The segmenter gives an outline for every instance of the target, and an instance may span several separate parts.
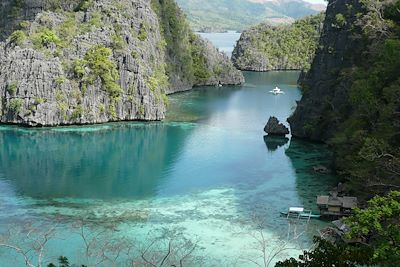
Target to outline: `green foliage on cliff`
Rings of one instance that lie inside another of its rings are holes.
[[[360,62],[350,70],[343,71],[351,79],[350,97],[351,113],[342,125],[332,142],[337,154],[337,164],[343,175],[350,177],[349,182],[352,189],[362,194],[372,192],[377,193],[386,191],[391,188],[397,188],[400,184],[400,43],[400,17],[399,0],[395,4],[386,6],[383,10],[384,17],[383,22],[375,11],[370,10],[361,20],[370,20],[364,24],[365,42],[369,43],[369,50]],[[375,31],[367,25],[376,25]],[[377,27],[384,24],[386,27]],[[376,32],[380,30],[385,32]]]
[[[25,41],[27,38],[27,37],[24,31],[20,30],[16,30],[18,31],[14,31],[10,36],[10,42],[17,45],[22,45]]]
[[[322,24],[324,19],[324,14],[322,13],[317,15],[311,16],[301,19],[290,25],[274,27],[265,24],[259,25],[242,34],[246,37],[240,40],[233,54],[234,63],[241,69],[267,70],[282,69],[303,69],[308,70],[313,59],[317,48]]]
[[[15,95],[17,91],[18,87],[18,82],[16,81],[11,81],[13,82],[9,82],[7,85],[7,89],[6,87],[7,92],[11,95]]]
[[[174,0],[152,0],[152,8],[158,15],[162,30],[162,34],[166,43],[166,52],[168,64],[165,72],[170,76],[178,75],[184,78],[187,83],[192,83],[195,81],[203,80],[209,75],[205,72],[207,68],[204,56],[199,53],[200,48],[198,42],[196,42],[198,37],[193,34],[186,20],[186,18]]]
[[[199,37],[193,34],[192,34],[190,39],[191,49],[191,54],[193,65],[193,74],[196,80],[196,82],[200,82],[205,81],[210,78],[211,74],[208,69],[206,60],[205,55],[206,51],[204,51],[204,48],[198,45],[198,39]],[[217,68],[218,64],[213,67]]]
[[[166,89],[170,86],[169,78],[166,74],[165,69],[165,65],[155,66],[153,72],[151,76],[147,77],[146,82],[147,85],[151,91],[152,91],[156,98],[157,103],[161,102],[162,100],[165,105],[169,104],[165,94]]]
[[[346,23],[346,20],[343,14],[339,13],[340,14],[336,14],[335,19],[335,24],[334,26],[339,28],[343,27]]]
[[[112,50],[101,45],[97,45],[90,48],[86,54],[84,58],[88,67],[90,68],[91,72],[89,75],[97,77],[98,76],[101,80],[104,87],[107,91],[109,93],[110,97],[114,99],[119,97],[122,92],[122,90],[118,83],[119,78],[119,74],[116,65],[110,58],[112,54]],[[78,66],[78,73],[80,70]]]
[[[61,43],[61,39],[60,39],[55,31],[45,27],[43,28],[42,28],[31,36],[32,40],[32,42],[36,48],[39,48],[47,46],[51,44],[60,45]]]
[[[140,28],[139,30],[138,39],[142,41],[145,41],[146,40],[148,36],[147,29],[146,25],[143,23],[142,23]]]
[[[75,11],[87,11],[93,4],[93,0],[80,0],[79,4],[78,5],[75,9]]]
[[[23,103],[24,103],[23,99],[19,98],[14,98],[10,100],[9,109],[13,114],[17,114],[21,112],[22,111]]]

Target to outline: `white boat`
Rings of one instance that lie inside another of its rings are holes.
[[[302,207],[289,207],[288,211],[281,212],[281,215],[285,216],[288,218],[307,219],[315,218],[316,219],[320,218],[322,216],[319,214],[312,214],[312,212],[311,210],[307,210]]]
[[[268,91],[271,93],[275,95],[281,94],[285,94],[284,93],[280,88],[276,87],[271,91]]]

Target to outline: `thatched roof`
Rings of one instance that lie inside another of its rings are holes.
[[[317,196],[317,205],[322,206],[342,207],[348,209],[352,209],[356,207],[357,207],[357,198],[355,197],[343,197],[323,196]]]

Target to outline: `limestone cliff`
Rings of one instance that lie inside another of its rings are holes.
[[[127,120],[159,120],[164,119],[167,99],[165,94],[184,89],[188,89],[197,84],[215,84],[217,80],[224,84],[237,84],[243,82],[243,76],[229,65],[229,61],[216,52],[214,48],[199,40],[196,46],[185,44],[190,52],[187,57],[171,61],[170,51],[175,46],[167,36],[162,19],[163,11],[155,10],[158,0],[132,0],[124,1],[102,0],[79,0],[69,1],[65,4],[55,0],[8,0],[2,2],[1,36],[5,42],[0,43],[0,89],[1,103],[0,108],[1,122],[37,126],[47,126],[94,123]],[[196,68],[208,69],[226,68],[224,64],[230,67],[231,72],[225,76],[221,73],[207,71],[207,75],[199,79],[196,72],[191,70]],[[184,24],[186,20],[176,8],[165,15],[171,20]],[[185,40],[186,36],[197,39],[190,30],[183,31],[171,30],[176,39]],[[197,62],[193,55],[192,50],[202,50],[201,61]],[[181,76],[176,69],[189,70],[189,76]],[[159,2],[175,5],[173,0]],[[12,10],[8,17],[4,14]]]
[[[365,51],[365,42],[357,36],[361,30],[357,27],[357,14],[359,14],[362,8],[358,0],[348,0],[344,1],[330,1],[327,8],[325,21],[318,49],[310,70],[306,75],[300,78],[300,83],[303,88],[303,96],[294,113],[288,120],[291,126],[291,131],[294,136],[316,140],[325,141],[333,136],[338,127],[348,115],[351,109],[349,102],[348,92],[351,86],[351,80],[342,75],[344,70],[356,65],[361,60],[363,51]]]
[[[320,14],[304,18],[297,21],[291,25],[277,26],[273,26],[266,24],[261,24],[243,32],[232,54],[232,61],[237,68],[242,70],[259,71],[282,70],[296,70],[309,69],[311,63],[314,57],[315,52],[317,48],[323,21],[325,15]]]
[[[178,6],[175,1],[151,0],[153,9],[158,14],[161,30],[166,43],[166,72],[173,86],[168,88],[168,93],[171,93],[190,89],[194,85],[216,85],[219,83],[228,85],[244,83],[244,78],[240,71],[236,70],[227,56],[220,52],[207,41],[202,39],[191,31],[190,27],[186,20],[186,17]]]
[[[363,198],[368,198],[376,194],[384,193],[400,187],[400,50],[400,0],[381,1],[377,0],[366,1],[356,0],[332,1],[328,5],[324,27],[318,51],[309,72],[299,79],[304,93],[294,113],[289,119],[293,136],[326,142],[330,144],[335,153],[335,168],[343,175],[347,188]]]

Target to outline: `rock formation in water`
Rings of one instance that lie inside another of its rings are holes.
[[[275,117],[271,116],[268,121],[265,127],[264,126],[264,131],[269,135],[282,136],[286,136],[284,135],[289,134],[289,130],[286,126],[279,122],[279,120]]]
[[[189,89],[196,85],[237,84],[243,82],[243,77],[239,71],[235,70],[229,60],[212,46],[190,31],[184,16],[174,1],[142,0],[117,1],[107,0],[77,0],[69,1],[65,4],[56,0],[15,1],[7,0],[1,2],[0,37],[0,86],[1,103],[0,110],[1,122],[37,126],[46,126],[93,123],[127,120],[160,120],[164,118],[168,93]]]
[[[316,51],[324,17],[323,13],[317,15],[311,16],[297,21],[291,25],[277,26],[273,26],[266,24],[261,24],[243,32],[232,54],[232,61],[237,68],[242,70],[257,71],[284,70],[299,70],[308,69],[314,57]]]

